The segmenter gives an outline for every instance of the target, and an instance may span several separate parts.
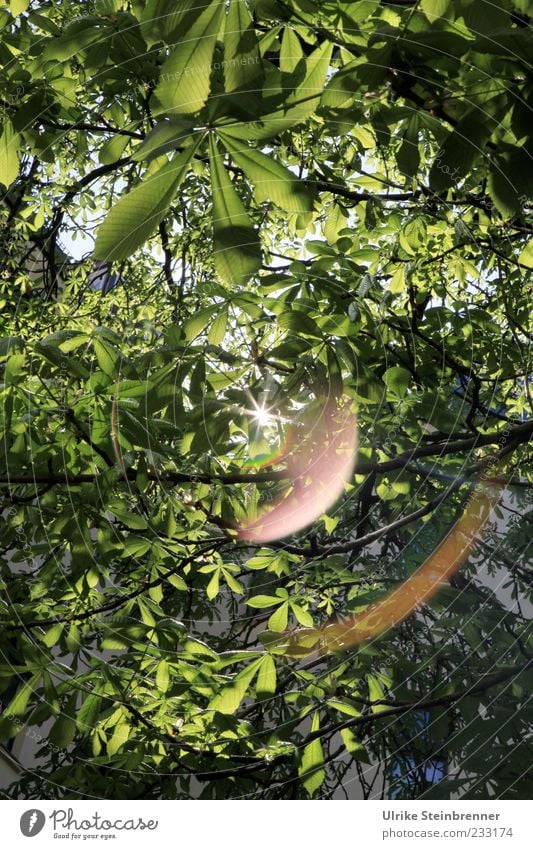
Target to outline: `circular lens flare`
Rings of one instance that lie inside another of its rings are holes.
[[[295,427],[289,438],[294,450],[288,453],[285,445],[285,460],[290,473],[290,483],[287,491],[268,508],[263,510],[259,517],[244,521],[237,530],[240,538],[262,543],[283,538],[298,532],[311,524],[328,510],[344,492],[344,487],[354,471],[357,445],[357,429],[355,416],[349,403],[338,405],[329,402],[321,411],[313,427],[299,433],[300,438],[296,446],[295,436],[298,431]]]

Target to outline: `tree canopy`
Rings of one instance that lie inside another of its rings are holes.
[[[13,798],[321,798],[388,795],[394,798],[526,798],[531,796],[531,561],[525,557],[531,532],[532,336],[528,274],[533,266],[530,8],[526,0],[227,0],[12,1],[0,8],[0,317],[0,496],[2,500],[0,630],[0,738],[9,742],[26,725],[42,734],[38,761],[6,793]],[[259,532],[273,512],[298,513],[304,503],[308,521]],[[354,460],[332,481],[341,452]],[[358,428],[348,439],[339,410]]]

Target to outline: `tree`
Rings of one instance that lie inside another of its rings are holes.
[[[2,740],[18,734],[24,722],[42,731],[41,766],[24,774],[8,795],[27,798],[333,797],[357,777],[366,796],[520,798],[531,794],[531,607],[530,526],[532,404],[527,274],[532,265],[529,21],[525,0],[361,0],[349,3],[296,0],[33,2],[14,0],[0,10],[2,105],[0,149],[2,264],[1,638]],[[298,491],[293,458],[322,450],[324,410],[353,410],[358,424],[358,455],[337,501],[289,536],[265,541],[241,531]],[[369,630],[369,622],[405,581],[414,599]],[[412,577],[425,562],[433,572],[432,590],[417,599]],[[36,287],[25,259],[37,248],[46,268]],[[97,292],[91,282],[104,262],[114,282]],[[76,259],[74,235],[90,247]]]

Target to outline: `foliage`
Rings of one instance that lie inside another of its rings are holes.
[[[342,791],[379,797],[384,783],[397,796],[527,797],[531,792],[530,622],[531,568],[525,559],[530,525],[532,407],[528,270],[533,266],[528,6],[521,0],[357,0],[300,0],[21,2],[0,8],[1,91],[1,461],[1,738],[9,741],[26,723],[42,732],[41,766],[24,774],[8,795],[29,798],[332,797]],[[287,421],[302,435],[328,399],[345,395],[357,409],[359,443],[356,470],[340,502],[304,533],[263,546],[239,539],[234,526],[286,491]],[[487,460],[507,489],[462,570],[414,615],[372,641],[343,652],[320,651],[296,658],[279,635],[297,635],[368,607],[416,571],[458,518]],[[431,789],[424,764],[445,751],[449,775]],[[96,259],[118,284],[106,294],[90,285]],[[265,407],[276,415],[261,421],[254,411]],[[71,255],[83,237],[84,256]]]

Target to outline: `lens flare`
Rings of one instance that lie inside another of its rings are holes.
[[[290,473],[290,485],[287,493],[277,500],[257,518],[244,522],[237,530],[241,539],[264,543],[291,535],[310,525],[330,508],[344,492],[344,486],[351,476],[355,465],[357,442],[357,429],[355,416],[348,402],[338,405],[330,401],[322,410],[315,424],[303,433],[297,447],[287,454],[287,444],[295,446],[297,429],[293,428],[285,448],[284,458]]]
[[[319,629],[308,629],[291,635],[288,641],[283,641],[288,653],[301,656],[318,651],[325,653],[340,651],[379,636],[399,624],[435,595],[461,567],[473,549],[477,536],[486,524],[499,500],[505,484],[484,482],[480,482],[463,514],[450,531],[419,569],[400,586],[367,610],[342,621],[330,621]]]

